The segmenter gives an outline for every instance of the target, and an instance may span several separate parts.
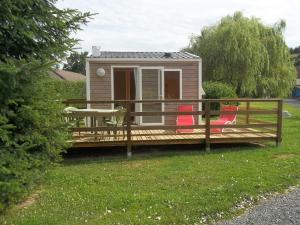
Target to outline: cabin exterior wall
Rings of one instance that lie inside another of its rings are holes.
[[[164,69],[178,69],[182,70],[182,99],[201,99],[200,90],[202,90],[202,81],[201,66],[201,60],[189,61],[130,61],[102,61],[87,61],[88,71],[89,71],[87,81],[87,96],[88,100],[113,100],[112,77],[112,71],[114,66],[121,67],[133,67],[137,68],[142,67],[160,67]],[[164,125],[176,125],[176,116],[164,116]],[[177,111],[177,104],[171,103],[165,103],[164,107],[164,111]],[[98,77],[96,74],[96,70],[99,68],[103,68],[106,73],[104,77]],[[103,108],[111,108],[114,106],[112,104],[100,105],[93,104],[89,107],[94,108],[100,107]],[[201,105],[194,104],[194,110],[201,110]],[[198,118],[195,118],[197,124],[198,122]]]

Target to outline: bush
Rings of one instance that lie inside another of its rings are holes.
[[[230,98],[236,98],[237,96],[233,87],[227,84],[221,82],[207,81],[203,83],[203,88],[205,92],[205,98],[207,99],[211,99]],[[216,110],[218,110],[220,107],[221,106],[217,103],[212,103],[211,105],[211,109]]]
[[[59,161],[61,152],[67,146],[66,141],[68,136],[65,122],[61,119],[61,111],[63,106],[57,99],[57,93],[47,84],[48,70],[56,63],[65,58],[67,52],[72,51],[79,40],[70,36],[80,30],[81,26],[87,23],[92,14],[88,12],[83,13],[75,9],[61,9],[56,7],[56,0],[28,0],[24,1],[14,0],[1,0],[1,6],[0,21],[2,25],[0,35],[0,159],[0,211],[19,199],[29,189],[33,181],[54,162]]]
[[[0,163],[0,212],[13,203],[17,202],[32,186],[37,181],[40,176],[53,162],[58,162],[61,158],[60,153],[68,146],[66,141],[68,137],[67,127],[61,116],[61,111],[63,107],[60,101],[56,101],[56,92],[48,82],[48,74],[44,73],[45,69],[33,62],[29,63],[22,61],[13,60],[5,63],[0,63]]]
[[[44,81],[45,82],[45,86],[48,86],[52,91],[53,89],[54,94],[53,98],[58,99],[56,100],[76,99],[85,99],[86,90],[85,87],[85,82],[83,81],[75,81],[77,82],[71,81],[66,81],[58,80],[51,78],[49,78]]]

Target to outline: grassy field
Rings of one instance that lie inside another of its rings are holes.
[[[162,151],[143,154],[134,154],[132,159],[128,160],[123,156],[98,157],[65,160],[61,165],[49,171],[46,176],[46,181],[40,188],[31,200],[33,204],[13,208],[0,218],[0,224],[32,225],[37,224],[49,225],[102,224],[200,224],[204,222],[228,218],[242,211],[235,207],[245,199],[256,199],[259,195],[270,192],[281,191],[289,186],[298,183],[300,176],[300,109],[285,105],[285,109],[292,113],[293,117],[284,119],[283,142],[280,147],[275,147],[273,142],[264,147],[250,146],[224,146],[216,148],[212,147],[212,153],[206,154],[201,147],[187,147],[174,151]]]

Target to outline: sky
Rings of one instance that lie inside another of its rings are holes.
[[[55,4],[60,8],[75,8],[81,11],[89,11],[93,13],[98,13],[86,26],[82,26],[83,30],[73,35],[82,40],[77,47],[80,47],[79,51],[87,51],[91,52],[92,46],[100,46],[102,51],[177,51],[188,45],[191,34],[199,34],[203,27],[213,25],[219,21],[224,16],[231,15],[236,11],[241,11],[247,16],[252,16],[260,18],[262,22],[268,25],[272,25],[282,19],[286,21],[287,26],[284,34],[286,42],[289,47],[295,47],[300,45],[300,16],[299,12],[300,6],[300,0],[191,0],[86,0],[60,0]]]

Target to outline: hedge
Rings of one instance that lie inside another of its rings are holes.
[[[75,99],[85,99],[86,93],[85,82],[83,81],[70,81],[58,80],[51,78],[44,80],[45,84],[49,88],[53,90],[54,94],[53,98],[58,100]]]
[[[54,163],[60,161],[62,152],[69,146],[66,141],[68,138],[67,127],[61,116],[61,112],[64,106],[57,99],[58,91],[59,83],[49,80],[46,70],[37,65],[38,63],[13,60],[5,63],[0,63],[0,164],[0,212],[13,204],[21,200],[23,196],[29,192],[39,180],[42,174]],[[61,85],[65,87],[66,83]],[[72,88],[67,90],[73,90]]]
[[[236,98],[237,96],[237,95],[234,88],[231,86],[227,84],[221,82],[211,81],[207,81],[203,83],[203,88],[205,92],[205,98],[207,99],[211,99],[230,98]],[[217,103],[212,103],[211,105],[211,109],[216,110],[218,110],[220,107],[221,106]]]

